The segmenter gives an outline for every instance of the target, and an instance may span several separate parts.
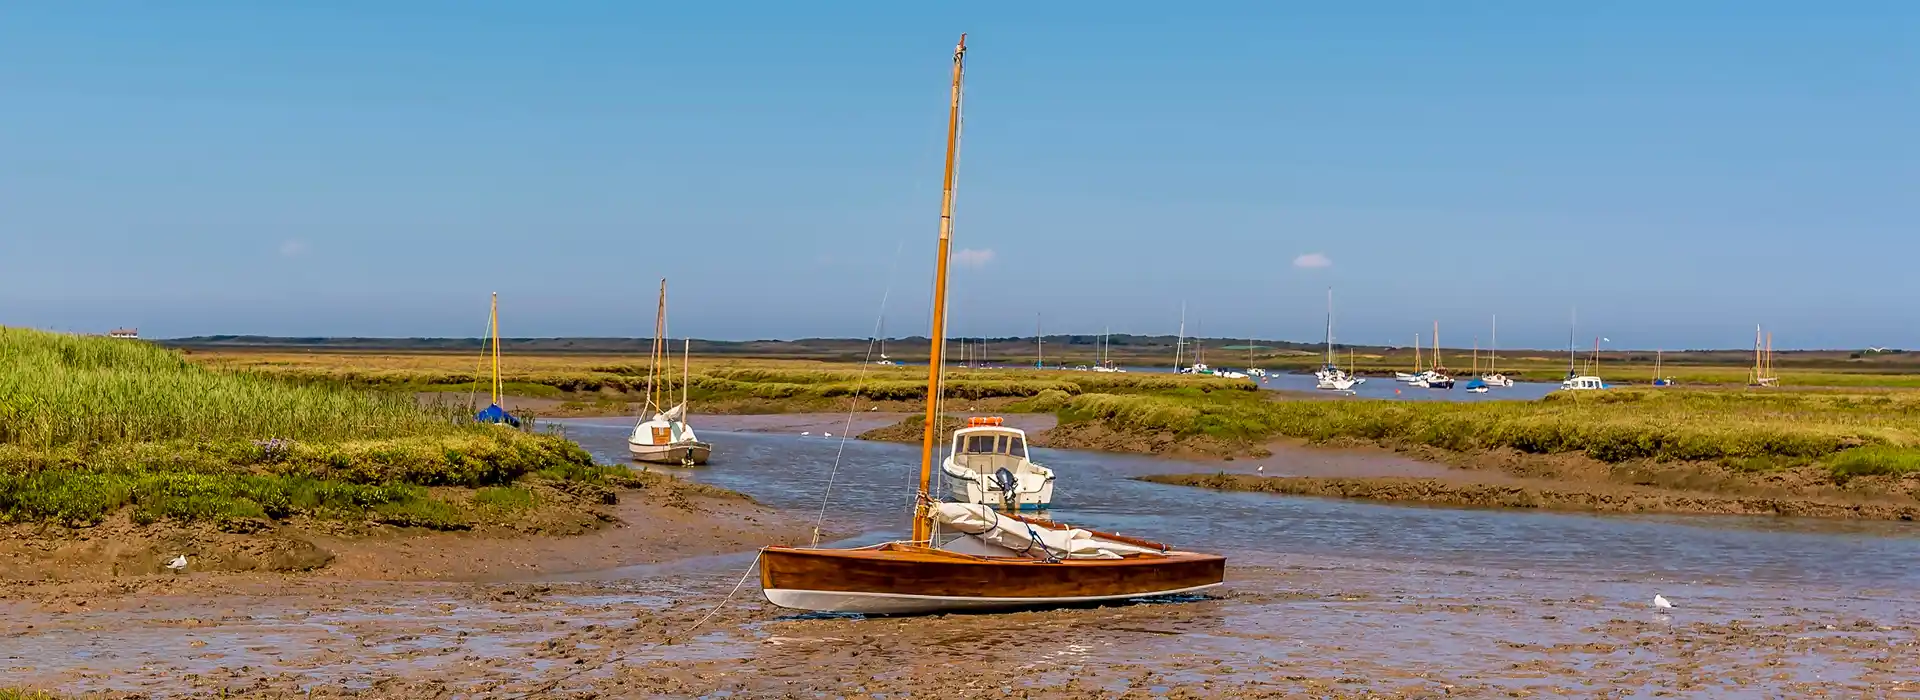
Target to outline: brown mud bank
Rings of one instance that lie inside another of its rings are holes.
[[[1898,595],[1876,606],[1838,598],[1826,587],[1745,587],[1724,594],[1674,595],[1679,606],[1670,616],[1648,608],[1649,589],[1629,585],[1634,600],[1589,592],[1587,582],[1434,570],[1305,565],[1280,568],[1237,567],[1226,589],[1180,603],[1095,606],[1060,610],[887,619],[798,617],[765,604],[750,588],[728,599],[737,570],[684,573],[669,581],[485,584],[159,579],[141,587],[76,589],[65,595],[0,601],[0,651],[11,683],[117,697],[203,696],[280,698],[561,697],[1349,698],[1746,696],[1785,697],[1893,697],[1912,689],[1917,631],[1910,596]]]
[[[857,437],[863,440],[919,444],[922,440],[925,426],[924,413],[900,416],[894,423],[859,433]],[[1026,431],[1033,447],[1055,447],[1044,439],[1045,435],[1056,426],[1057,420],[1052,414],[1019,414],[995,415],[1002,418],[1004,426]],[[943,439],[954,431],[966,426],[968,418],[977,416],[948,414],[942,418],[939,431]],[[980,413],[978,417],[985,417],[991,411]]]
[[[643,486],[615,489],[575,483],[534,489],[536,504],[509,517],[480,521],[456,531],[394,525],[380,522],[299,518],[286,521],[136,523],[124,512],[95,525],[12,524],[0,529],[0,586],[57,585],[64,582],[163,580],[185,575],[288,574],[344,579],[403,580],[481,580],[606,568],[749,549],[773,541],[796,541],[807,532],[791,519],[734,492],[656,474],[640,474],[633,483]],[[166,564],[184,555],[188,563],[183,571],[172,571]]]
[[[1273,493],[1286,495],[1343,498],[1383,502],[1495,508],[1511,508],[1616,513],[1723,514],[1911,521],[1920,519],[1920,505],[1870,501],[1845,501],[1809,496],[1744,496],[1603,483],[1574,483],[1516,480],[1500,483],[1438,478],[1394,477],[1274,477],[1219,473],[1213,474],[1152,475],[1137,478],[1149,482],[1224,490]]]
[[[1268,447],[1249,441],[1230,440],[1203,434],[1177,434],[1171,431],[1131,431],[1115,430],[1099,422],[1082,421],[1060,424],[1034,437],[1034,444],[1055,448],[1134,453],[1174,457],[1225,459],[1270,457],[1274,451]]]
[[[1164,431],[1118,431],[1096,422],[1060,423],[1053,414],[1010,414],[1001,416],[1007,426],[1027,431],[1031,445],[1037,447],[1145,454],[1173,458],[1208,458],[1265,457],[1272,455],[1272,450],[1263,447],[1218,439],[1203,435],[1183,436]],[[859,439],[903,443],[920,443],[924,429],[924,416],[908,414],[892,424],[858,433]],[[966,425],[965,416],[949,416],[942,420],[940,432],[943,437]]]

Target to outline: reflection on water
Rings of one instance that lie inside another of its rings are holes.
[[[1052,517],[1074,524],[1162,541],[1181,547],[1226,553],[1242,565],[1273,564],[1303,556],[1573,574],[1604,578],[1657,576],[1689,580],[1845,583],[1863,587],[1920,588],[1920,528],[1908,523],[1845,523],[1723,516],[1610,516],[1397,506],[1263,494],[1218,492],[1135,481],[1128,477],[1152,473],[1217,471],[1219,462],[1191,462],[1130,455],[1034,448],[1034,459],[1059,474]],[[842,455],[826,520],[839,533],[863,533],[868,542],[900,536],[905,527],[917,478],[917,446],[761,432],[729,432],[726,417],[707,417],[701,428],[717,445],[711,466],[674,472],[748,494],[776,508],[817,511],[837,453]],[[605,421],[564,421],[568,434],[604,461],[624,462],[624,424]],[[1285,472],[1284,453],[1268,461],[1270,470]]]

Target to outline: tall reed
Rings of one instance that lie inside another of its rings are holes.
[[[249,372],[216,372],[188,362],[176,353],[142,342],[0,327],[0,443],[42,448],[73,444],[156,441],[180,438],[215,439],[283,439],[324,440],[446,433],[459,430],[451,413],[422,410],[411,397],[316,384],[294,385]]]

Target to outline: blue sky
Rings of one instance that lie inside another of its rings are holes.
[[[1039,313],[1050,331],[1172,333],[1184,300],[1190,326],[1210,335],[1318,338],[1326,287],[1337,287],[1342,340],[1407,343],[1438,319],[1447,345],[1465,345],[1499,314],[1502,346],[1562,346],[1569,308],[1578,307],[1582,330],[1631,347],[1740,347],[1766,322],[1782,347],[1920,346],[1920,276],[1912,273],[1920,211],[1920,3],[1886,2],[1391,3],[1364,8],[1275,3],[889,3],[365,2],[9,3],[0,21],[0,323],[90,331],[135,324],[146,334],[479,335],[489,291],[501,292],[507,335],[649,335],[656,280],[670,277],[674,335],[730,338],[866,335],[886,293],[890,334],[925,333],[951,42],[969,31],[968,104],[957,213],[954,330],[967,334],[1029,334]]]

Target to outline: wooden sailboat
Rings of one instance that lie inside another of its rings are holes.
[[[636,424],[629,438],[629,451],[633,459],[646,462],[691,466],[706,463],[710,457],[712,445],[699,440],[686,420],[688,390],[690,383],[690,338],[683,345],[683,377],[681,382],[682,396],[678,404],[669,408],[664,403],[665,383],[660,377],[670,359],[671,352],[666,335],[666,279],[661,281],[653,348],[651,352],[646,404],[641,413],[643,419]]]
[[[954,53],[950,112],[934,294],[928,387],[919,480],[910,539],[851,549],[769,546],[761,552],[761,582],[766,599],[777,606],[811,611],[879,614],[1040,607],[1191,592],[1222,584],[1225,572],[1225,557],[1174,550],[1156,542],[1074,528],[1064,524],[997,513],[984,505],[937,502],[932,492],[943,359],[947,269],[951,241],[955,162],[960,119],[965,38],[963,34]]]
[[[500,373],[500,361],[501,357],[498,324],[498,292],[491,294],[489,325],[489,332],[487,353],[490,359],[491,369],[490,392],[490,404],[475,414],[476,421],[486,423],[516,427],[520,426],[520,420],[509,413],[501,405],[501,397],[503,386]]]

